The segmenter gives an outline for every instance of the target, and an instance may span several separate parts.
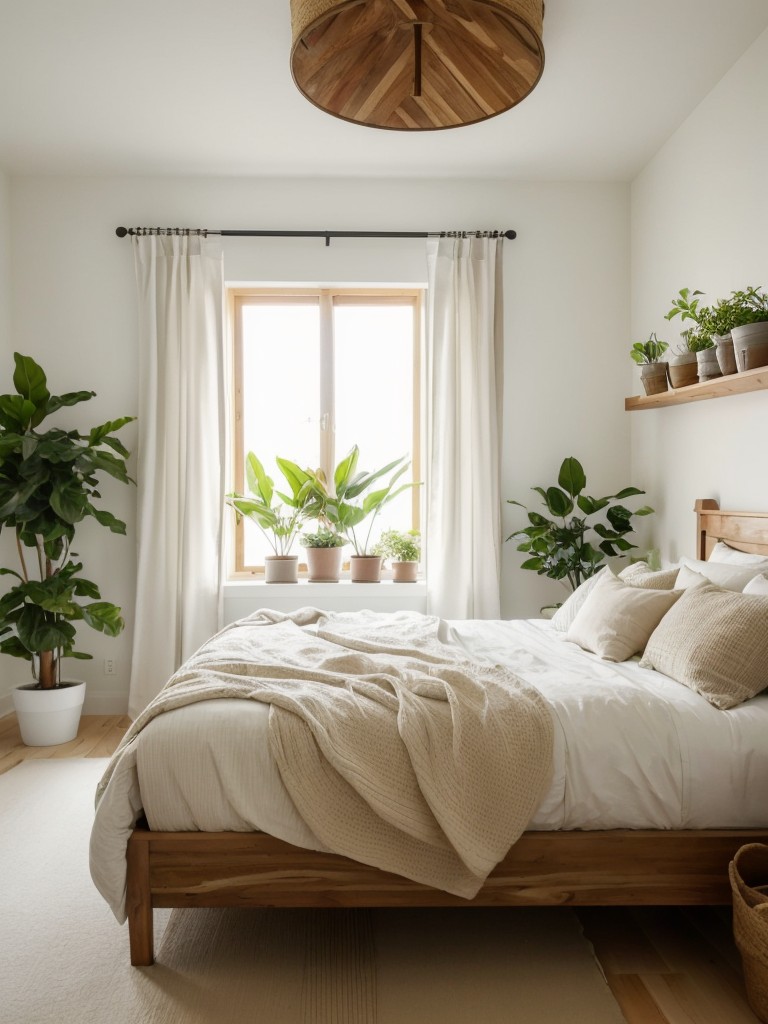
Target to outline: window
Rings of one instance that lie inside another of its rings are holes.
[[[280,491],[286,489],[274,457],[282,457],[312,468],[321,467],[331,481],[334,467],[355,443],[360,449],[360,469],[375,470],[406,454],[412,465],[401,481],[420,480],[420,381],[421,289],[346,289],[329,287],[318,289],[232,289],[230,293],[234,337],[235,403],[233,490],[245,494],[244,457],[253,450]],[[235,572],[261,572],[269,545],[255,524],[245,521],[235,529]],[[375,521],[372,538],[388,527],[419,528],[420,487],[405,491],[383,509]]]

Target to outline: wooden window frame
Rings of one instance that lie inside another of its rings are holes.
[[[320,447],[321,465],[332,478],[332,469],[340,456],[334,449],[334,361],[333,310],[336,305],[412,305],[413,395],[412,422],[412,473],[415,480],[421,479],[422,457],[422,350],[424,288],[415,286],[407,288],[367,287],[228,287],[227,298],[233,359],[232,363],[234,407],[232,438],[232,467],[233,489],[240,494],[245,491],[243,420],[244,391],[243,374],[243,307],[260,303],[309,304],[318,305],[320,317]],[[251,579],[264,576],[264,567],[245,565],[244,521],[234,526],[234,563],[229,574],[230,579]],[[419,488],[412,488],[411,515],[413,528],[420,529],[421,497]],[[306,573],[306,564],[299,563],[300,573]]]

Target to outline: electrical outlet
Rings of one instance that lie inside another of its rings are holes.
[[[104,661],[104,675],[115,675],[115,660],[107,657]]]

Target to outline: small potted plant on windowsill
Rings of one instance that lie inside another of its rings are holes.
[[[335,468],[332,491],[328,486],[323,474],[309,472],[312,479],[312,496],[313,506],[310,516],[322,519],[345,538],[353,547],[354,554],[350,556],[350,572],[352,582],[380,582],[381,556],[374,553],[371,547],[371,536],[374,523],[382,508],[404,491],[417,485],[413,482],[394,487],[410,465],[405,455],[375,471],[358,471],[359,449],[356,444]],[[370,488],[388,473],[392,474],[388,482],[374,490]],[[367,530],[362,526],[367,520]]]
[[[32,358],[15,353],[14,394],[0,396],[0,526],[14,532],[20,569],[2,568],[0,574],[17,580],[0,600],[0,652],[31,662],[35,682],[17,687],[12,693],[23,742],[28,745],[47,746],[71,741],[77,734],[85,693],[85,683],[62,676],[62,658],[90,659],[92,655],[75,650],[76,625],[83,622],[108,636],[117,636],[125,626],[118,606],[102,600],[98,586],[81,575],[83,565],[71,549],[77,525],[89,516],[114,533],[125,534],[125,523],[93,504],[99,497],[99,477],[105,473],[124,483],[130,483],[125,460],[130,455],[115,433],[135,418],[125,417],[94,427],[87,433],[41,425],[49,415],[93,398],[94,391],[79,391],[58,396],[49,394],[45,372]]]
[[[250,495],[232,493],[226,496],[226,503],[234,509],[238,520],[243,516],[255,523],[267,540],[274,553],[265,557],[265,583],[298,583],[298,555],[291,555],[291,548],[298,535],[303,518],[307,515],[312,503],[312,479],[309,473],[301,469],[295,463],[276,457],[276,462],[292,491],[290,495],[276,490],[273,480],[267,475],[261,462],[253,452],[249,452],[245,461],[246,478]],[[281,500],[275,502],[275,496]]]
[[[393,582],[416,582],[421,551],[420,533],[416,530],[400,531],[392,528],[383,532],[377,545],[375,551],[391,561]]]
[[[660,359],[668,347],[667,343],[658,339],[653,332],[645,342],[635,342],[630,350],[630,356],[641,368],[641,378],[647,395],[654,395],[667,390],[667,363]]]
[[[335,530],[320,526],[316,532],[301,534],[300,543],[305,549],[308,572],[308,578],[310,582],[339,582],[341,572],[344,540]]]

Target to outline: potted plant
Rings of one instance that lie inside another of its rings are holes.
[[[528,516],[529,525],[512,533],[506,540],[518,540],[517,550],[530,555],[520,567],[560,581],[573,591],[586,579],[594,575],[602,566],[606,557],[623,557],[637,546],[626,539],[633,531],[633,516],[645,516],[653,512],[652,508],[644,506],[632,512],[620,502],[629,497],[641,495],[646,492],[630,485],[615,494],[595,499],[583,493],[586,486],[586,476],[580,463],[573,456],[564,460],[560,468],[557,486],[531,488],[540,495],[551,518],[510,499],[508,503],[524,508]],[[604,516],[602,520],[594,521],[596,516]]]
[[[420,534],[418,530],[399,531],[395,529],[390,529],[383,532],[377,545],[375,551],[382,556],[391,560],[393,581],[398,582],[416,582],[419,561],[421,554],[421,543]]]
[[[15,368],[13,383],[17,393],[0,396],[0,527],[14,531],[19,569],[0,568],[0,573],[17,580],[0,600],[0,652],[30,661],[35,682],[15,688],[13,697],[23,741],[29,745],[50,745],[69,741],[76,737],[85,694],[85,682],[62,678],[62,658],[91,659],[91,655],[74,648],[78,622],[114,637],[125,627],[118,606],[102,600],[98,586],[82,575],[83,566],[72,549],[77,524],[89,516],[114,533],[125,534],[125,523],[92,502],[99,497],[99,477],[105,473],[122,482],[130,483],[125,460],[130,454],[114,434],[135,417],[125,417],[94,427],[87,433],[42,424],[48,416],[93,398],[93,391],[78,391],[57,396],[49,393],[45,372],[32,358],[14,352]]]
[[[635,342],[630,350],[630,357],[641,366],[641,378],[647,395],[657,394],[667,390],[667,364],[660,359],[668,347],[667,343],[658,339],[655,333],[651,334],[645,342]]]
[[[303,517],[307,515],[312,501],[312,476],[294,463],[278,457],[276,462],[291,490],[291,495],[275,489],[274,481],[267,475],[261,462],[253,452],[249,452],[245,460],[246,479],[250,495],[231,493],[224,500],[235,510],[237,518],[246,517],[255,523],[267,540],[274,553],[265,557],[265,582],[270,583],[298,583],[298,555],[291,555],[291,548],[298,535]]]
[[[323,519],[352,545],[354,553],[350,558],[351,578],[353,582],[380,582],[381,556],[374,553],[370,546],[373,526],[378,515],[384,507],[406,489],[417,485],[412,482],[395,488],[396,483],[409,467],[405,455],[374,471],[358,471],[359,449],[356,444],[339,463],[334,470],[333,488],[329,488],[322,472],[311,473],[313,505],[309,515]],[[372,485],[388,473],[392,474],[387,483],[371,491]]]
[[[303,533],[300,538],[300,543],[305,549],[308,572],[309,582],[338,582],[341,574],[342,559],[344,540],[337,532],[321,525],[315,533]]]
[[[712,311],[707,307],[701,306],[699,298],[703,293],[699,290],[683,288],[672,302],[672,307],[665,316],[669,321],[679,315],[683,321],[690,320],[695,324],[683,332],[685,349],[671,358],[669,365],[670,380],[674,388],[694,383],[688,363],[696,363],[696,378],[700,381],[705,381],[721,375],[722,371],[719,364],[718,354],[713,338],[713,334],[717,328],[712,319]]]
[[[758,287],[749,286],[743,291],[733,291],[728,299],[721,300],[716,308],[721,309],[723,320],[728,323],[733,342],[736,368],[741,371],[768,365],[768,294]]]

